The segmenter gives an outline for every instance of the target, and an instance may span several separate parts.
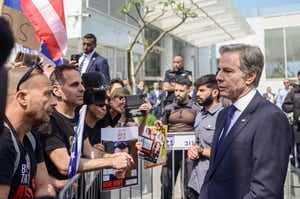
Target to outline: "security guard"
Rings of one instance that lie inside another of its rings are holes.
[[[163,107],[173,102],[175,97],[174,96],[175,82],[180,79],[183,79],[188,78],[191,82],[192,80],[192,72],[187,70],[184,70],[184,61],[182,56],[178,55],[175,55],[173,59],[173,69],[167,70],[165,74],[165,77],[163,83],[163,90],[165,93],[163,100]]]

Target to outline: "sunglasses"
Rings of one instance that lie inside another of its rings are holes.
[[[36,64],[34,64],[22,77],[19,81],[17,85],[16,91],[18,92],[20,89],[20,85],[26,81],[27,80],[28,80],[34,70],[36,69],[42,73],[43,73],[43,70],[40,65]]]
[[[96,104],[97,106],[102,108],[106,106],[106,104]]]

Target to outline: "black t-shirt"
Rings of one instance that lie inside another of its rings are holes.
[[[3,132],[0,136],[0,182],[11,186],[8,198],[25,199],[29,199],[34,198],[35,183],[34,179],[36,175],[37,168],[37,164],[44,161],[40,142],[37,137],[33,134],[35,138],[36,142],[35,152],[33,147],[27,136],[24,137],[23,144],[19,141],[13,128],[9,125],[12,130],[14,135],[16,138],[20,153],[20,158],[18,166],[14,176],[13,175],[14,165],[16,160],[17,154],[11,135],[10,130],[5,127]]]
[[[110,126],[109,119],[109,114],[106,114],[102,119],[98,121],[94,127],[95,128],[92,128],[85,124],[84,130],[87,135],[88,135],[91,145],[92,145],[96,144],[101,143],[101,128],[105,128],[109,126]]]
[[[44,135],[43,138],[44,151],[46,152],[54,150],[55,149],[62,148],[66,148],[68,152],[69,156],[71,153],[71,149],[74,139],[75,132],[78,118],[76,117],[71,119],[66,117],[55,110],[52,115],[51,118],[51,134],[49,135]],[[67,179],[68,177],[60,174],[57,168],[47,154],[48,153],[45,153],[45,161],[48,171],[49,175],[50,175],[58,179]],[[84,140],[88,137],[87,136],[84,132],[83,136],[83,140]]]

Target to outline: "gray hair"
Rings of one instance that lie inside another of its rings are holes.
[[[264,64],[264,57],[259,47],[245,44],[231,44],[229,45],[224,45],[220,47],[219,52],[222,56],[225,52],[238,52],[240,56],[240,67],[241,69],[244,73],[246,75],[254,71],[256,72],[256,77],[254,81],[254,86],[257,87],[263,70]]]

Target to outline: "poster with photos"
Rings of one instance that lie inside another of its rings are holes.
[[[141,150],[138,154],[138,158],[145,160],[144,163],[144,167],[145,169],[150,168],[161,165],[164,165],[166,162],[166,157],[167,149],[166,145],[167,133],[167,126],[159,127],[150,126],[146,126],[142,136],[141,137],[140,135],[138,140],[141,145]]]
[[[130,154],[134,160],[134,164],[129,168],[125,170],[112,169],[112,168],[102,170],[101,189],[102,191],[106,191],[116,189],[132,186],[138,184],[138,170],[137,151],[135,146],[137,141],[138,135],[138,126],[132,127],[108,128],[101,128],[101,134],[102,144],[106,146],[105,151],[107,153],[125,152]]]

